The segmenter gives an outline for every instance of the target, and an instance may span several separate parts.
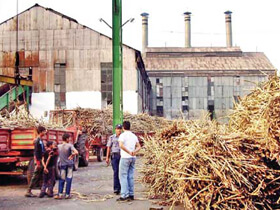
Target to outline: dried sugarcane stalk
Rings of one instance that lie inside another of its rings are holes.
[[[278,163],[279,159],[280,129],[280,79],[274,75],[269,81],[259,85],[252,93],[241,99],[239,103],[235,103],[235,108],[229,116],[229,125],[221,125],[214,121],[210,121],[208,117],[199,120],[181,121],[174,122],[172,126],[157,132],[155,136],[145,138],[144,147],[145,164],[142,172],[144,173],[143,182],[149,186],[151,197],[163,198],[165,203],[173,206],[179,203],[184,204],[186,209],[266,209],[277,208],[277,201],[280,195],[280,167]]]

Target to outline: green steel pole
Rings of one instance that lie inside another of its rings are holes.
[[[123,117],[122,108],[122,27],[121,29],[122,23],[122,0],[112,0],[113,6],[112,10],[113,12],[113,35],[112,33],[113,39],[113,133],[116,125],[122,123],[122,115]]]
[[[24,87],[26,94],[27,109],[28,113],[29,112],[30,100],[29,102],[30,92],[30,87],[28,86],[24,86]]]

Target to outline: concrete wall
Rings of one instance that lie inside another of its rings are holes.
[[[139,113],[138,108],[138,94],[134,91],[124,91],[123,94],[123,111],[130,112],[131,114],[135,114]]]
[[[39,118],[48,119],[48,117],[44,118],[44,113],[45,111],[54,110],[54,93],[52,92],[48,92],[44,93],[33,93],[32,96],[32,103],[30,107],[30,112],[34,117]]]
[[[83,92],[67,92],[66,95],[66,108],[69,109],[73,109],[78,107],[87,108],[101,109],[101,92],[95,91],[85,91]]]

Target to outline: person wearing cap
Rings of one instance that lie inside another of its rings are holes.
[[[115,134],[109,137],[107,144],[107,151],[106,162],[109,166],[110,160],[110,155],[111,157],[111,162],[113,170],[113,185],[114,193],[118,195],[119,193],[120,195],[121,187],[119,177],[119,165],[121,156],[120,155],[120,149],[118,140],[120,135],[122,132],[122,126],[123,125],[119,124],[115,126]]]

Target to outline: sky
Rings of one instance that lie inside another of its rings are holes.
[[[233,46],[239,46],[243,52],[264,52],[275,68],[280,69],[280,53],[279,55],[280,43],[279,4],[280,0],[178,0],[122,0],[122,4],[123,22],[131,18],[135,18],[134,22],[126,24],[123,28],[123,42],[132,47],[141,50],[142,44],[142,38],[141,13],[145,12],[149,13],[149,46],[154,47],[184,47],[184,18],[183,13],[187,11],[192,12],[191,21],[191,45],[194,47],[226,47],[226,41],[225,17],[224,12],[228,10],[232,11],[232,22]],[[45,7],[51,8],[75,19],[80,23],[108,36],[112,34],[112,30],[98,19],[102,18],[110,24],[112,23],[112,0],[18,0],[18,11],[22,12],[37,3]],[[0,0],[0,23],[15,15],[17,11],[16,6],[17,0]]]

